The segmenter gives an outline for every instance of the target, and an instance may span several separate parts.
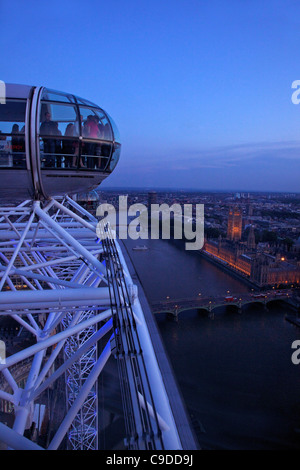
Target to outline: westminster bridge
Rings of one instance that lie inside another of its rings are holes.
[[[169,314],[177,318],[179,314],[185,311],[197,309],[200,313],[201,310],[207,311],[209,316],[213,317],[215,308],[227,306],[235,306],[239,314],[242,313],[243,307],[249,304],[258,303],[263,304],[264,308],[267,309],[267,304],[276,301],[282,301],[288,304],[299,312],[300,306],[300,296],[292,290],[284,290],[283,292],[273,291],[259,293],[231,294],[221,296],[205,297],[200,295],[196,298],[167,299],[162,301],[151,303],[152,312],[155,314],[160,314],[164,313]]]

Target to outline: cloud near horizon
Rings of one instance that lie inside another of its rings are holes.
[[[128,158],[126,148],[115,174],[110,177],[106,184],[110,186],[131,186],[176,187],[212,189],[224,189],[237,188],[247,190],[274,190],[300,192],[299,182],[300,170],[300,141],[281,141],[279,142],[264,142],[222,146],[206,149],[163,149],[159,152],[152,149],[153,154],[151,156],[149,149],[142,153],[142,158],[132,154]]]
[[[183,151],[176,151],[177,155],[172,154],[172,159],[169,160],[170,164],[170,169],[185,169],[187,170],[195,168],[220,168],[238,166],[249,163],[254,160],[259,160],[261,164],[270,163],[270,159],[286,161],[290,160],[295,161],[300,160],[300,142],[294,141],[292,142],[277,142],[269,143],[265,142],[259,143],[222,146],[210,149]],[[163,165],[161,157],[158,161]]]

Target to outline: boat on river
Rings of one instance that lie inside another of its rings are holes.
[[[133,246],[132,250],[137,251],[144,251],[148,250],[148,247],[145,245],[138,245],[134,247]]]

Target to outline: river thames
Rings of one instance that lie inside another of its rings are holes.
[[[287,321],[284,316],[293,312],[279,301],[268,305],[268,312],[259,304],[245,306],[241,315],[231,306],[217,308],[213,319],[194,310],[181,313],[177,322],[162,314],[155,314],[157,323],[187,409],[192,421],[200,446],[205,449],[300,449],[300,366],[292,364],[292,342],[300,338],[300,329]],[[124,243],[133,262],[150,304],[167,299],[194,298],[200,294],[204,296],[222,295],[247,292],[252,289],[243,281],[222,270],[195,252],[185,251],[182,243],[160,240],[143,240],[135,241],[127,239]],[[146,245],[148,249],[144,251],[131,250],[135,245]]]

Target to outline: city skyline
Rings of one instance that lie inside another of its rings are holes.
[[[204,2],[200,1],[151,2],[132,0],[126,4],[116,0],[109,3],[91,0],[83,5],[80,1],[51,2],[51,7],[31,1],[4,1],[0,4],[1,22],[2,80],[6,82],[40,85],[63,91],[67,90],[96,102],[113,116],[120,131],[122,143],[121,159],[113,175],[103,184],[104,188],[119,186],[169,187],[205,190],[284,191],[298,192],[300,143],[299,132],[300,106],[292,102],[293,82],[300,78],[297,60],[299,37],[298,4],[291,0],[240,2],[236,0]]]

